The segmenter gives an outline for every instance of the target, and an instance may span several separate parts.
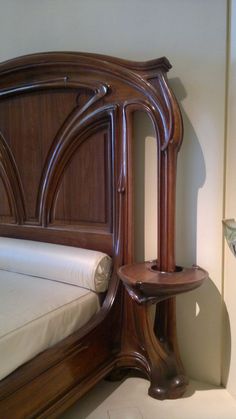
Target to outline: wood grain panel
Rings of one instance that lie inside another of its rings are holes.
[[[67,167],[64,174],[63,179],[56,198],[53,224],[80,224],[93,223],[107,225],[109,217],[108,213],[111,208],[111,202],[108,202],[109,192],[109,179],[111,175],[108,173],[108,165],[107,160],[109,151],[108,148],[108,138],[106,129],[102,129],[81,143]]]
[[[0,101],[0,124],[2,133],[10,148],[19,171],[21,181],[23,186],[26,209],[26,219],[29,221],[37,221],[36,206],[39,184],[44,163],[54,138],[67,116],[76,105],[77,92],[73,91],[69,92],[57,91],[42,91],[29,94],[23,94]]]

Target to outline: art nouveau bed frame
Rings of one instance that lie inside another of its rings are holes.
[[[175,268],[175,187],[177,154],[182,141],[182,121],[178,105],[167,83],[166,73],[171,67],[166,58],[139,63],[93,54],[77,53],[44,53],[14,59],[0,65],[0,235],[10,237],[77,246],[106,252],[113,257],[113,275],[100,312],[84,327],[55,346],[45,351],[0,382],[0,416],[6,418],[56,417],[106,375],[124,368],[138,369],[150,379],[149,395],[158,398],[177,398],[183,394],[187,384],[177,346],[175,318],[175,295],[195,288],[201,284],[207,273],[197,267],[189,269]],[[134,210],[132,117],[135,110],[145,111],[151,118],[157,138],[158,182],[158,262],[134,264]],[[154,330],[149,316],[150,306],[158,302]]]

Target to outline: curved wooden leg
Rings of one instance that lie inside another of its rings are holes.
[[[168,336],[162,343],[154,331],[153,324],[150,313],[150,304],[145,304],[139,305],[131,299],[126,302],[126,312],[124,320],[125,331],[123,334],[123,351],[120,365],[134,367],[144,371],[150,380],[150,387],[148,392],[150,396],[159,399],[171,399],[181,397],[185,391],[188,383],[188,379],[184,374],[183,368],[178,353],[175,354],[174,349],[177,344],[173,346],[173,342],[168,343]],[[163,321],[168,323],[168,310],[161,316],[167,316]],[[172,327],[175,327],[175,321],[174,323]],[[172,332],[172,337],[175,335]]]
[[[168,348],[168,341],[160,342],[160,341],[154,332],[152,323],[150,318],[149,307],[148,305],[138,307],[139,317],[141,323],[143,343],[146,350],[146,356],[150,371],[149,375],[151,383],[149,390],[149,395],[155,398],[161,399],[181,397],[185,391],[188,383],[188,380],[185,375],[182,367],[179,363],[175,353]]]
[[[176,301],[175,297],[169,299],[157,304],[156,314],[154,324],[154,331],[158,339],[164,347],[167,347],[169,352],[172,351],[174,354],[177,365],[178,371],[182,371],[177,378],[174,379],[174,384],[170,383],[170,386],[174,385],[174,387],[183,386],[188,384],[188,380],[186,376],[184,376],[184,370],[182,362],[180,357],[178,344],[177,340],[176,325]]]

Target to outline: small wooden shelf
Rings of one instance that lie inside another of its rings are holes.
[[[172,272],[164,272],[158,271],[155,262],[144,262],[135,264],[125,265],[119,268],[118,274],[132,298],[136,300],[139,303],[143,303],[149,301],[157,302],[184,292],[190,291],[200,286],[204,280],[208,277],[208,273],[196,265],[191,268],[176,267],[176,271]]]

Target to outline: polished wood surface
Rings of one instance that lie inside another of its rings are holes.
[[[147,263],[142,263],[126,265],[119,268],[118,273],[132,298],[134,298],[139,304],[147,301],[158,302],[185,292],[193,290],[199,287],[208,276],[207,272],[197,266],[190,268],[175,267],[177,268],[174,272],[163,272],[157,270],[157,264],[154,262],[145,262]]]
[[[50,349],[43,352],[0,382],[0,411],[2,417],[27,418],[43,418],[56,417],[111,371],[124,368],[135,368],[144,373],[150,380],[149,395],[160,399],[180,397],[184,393],[187,383],[178,350],[175,321],[175,302],[173,297],[158,303],[155,331],[150,318],[150,305],[153,295],[158,302],[155,281],[163,282],[166,293],[169,274],[161,275],[161,271],[172,273],[172,287],[181,282],[181,290],[186,291],[186,276],[192,287],[202,279],[201,271],[185,271],[175,274],[174,238],[175,234],[175,191],[177,154],[182,142],[182,121],[178,105],[167,81],[166,72],[172,67],[166,58],[139,63],[95,54],[77,53],[45,53],[22,57],[0,64],[0,235],[76,246],[104,251],[113,257],[113,272],[108,291],[100,311],[87,325]],[[134,142],[132,126],[133,114],[137,109],[147,113],[151,119],[156,133],[158,169],[158,262],[155,266],[154,280],[132,282],[133,274],[121,276],[128,288],[124,287],[117,274],[118,268],[134,262],[134,215],[133,158]],[[144,294],[144,304],[138,304],[130,291],[130,287]]]

